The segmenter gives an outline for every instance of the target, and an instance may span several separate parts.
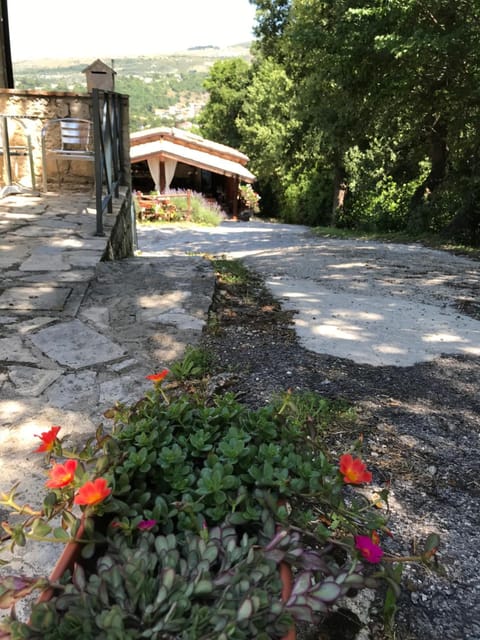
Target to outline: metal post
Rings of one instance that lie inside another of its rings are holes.
[[[10,157],[10,150],[8,132],[8,121],[6,116],[1,116],[1,128],[2,140],[4,163],[4,167],[6,175],[6,181],[8,187],[12,185],[11,158]]]
[[[103,221],[102,186],[103,181],[102,162],[101,135],[100,106],[99,93],[98,89],[92,89],[92,96],[93,120],[95,169],[95,183],[96,205],[96,236],[104,236]]]

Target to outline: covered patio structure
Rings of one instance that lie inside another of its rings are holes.
[[[246,167],[249,158],[244,154],[228,146],[207,140],[199,136],[177,128],[161,127],[132,133],[130,137],[130,158],[132,165],[132,188],[144,191],[158,191],[161,195],[177,189],[191,189],[215,200],[230,215],[234,217],[238,216],[238,188],[240,183],[254,183],[256,178]]]

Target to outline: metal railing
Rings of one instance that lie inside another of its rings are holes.
[[[124,162],[125,152],[123,144],[123,139],[121,97],[118,93],[92,89],[93,128],[95,159],[95,189],[96,211],[96,235],[104,236],[103,215],[106,210],[110,214],[113,210],[113,198],[119,198],[119,186],[127,184],[124,172]]]

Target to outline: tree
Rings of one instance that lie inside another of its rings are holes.
[[[331,200],[331,222],[355,226],[367,220],[362,212],[368,212],[368,224],[388,229],[447,230],[473,242],[480,241],[480,164],[478,136],[480,125],[480,8],[476,0],[279,0],[250,0],[257,8],[255,59],[250,71],[243,76],[220,66],[211,80],[211,100],[203,116],[204,132],[214,139],[245,147],[262,182],[276,193],[281,215],[290,216],[294,208],[306,212],[309,220],[324,219],[326,194]],[[238,74],[245,82],[239,90]]]
[[[283,178],[288,161],[289,146],[296,123],[292,115],[292,84],[282,67],[270,59],[265,59],[255,67],[250,85],[246,90],[243,103],[235,125],[242,139],[242,148],[250,158],[252,170],[257,176],[262,189],[270,194],[276,193],[275,204],[270,197],[269,207],[275,206],[277,200],[281,199]],[[262,192],[262,207],[265,206],[265,194]]]
[[[257,41],[256,48],[265,58],[273,58],[278,62],[282,61],[281,47],[282,37],[284,30],[288,24],[289,17],[292,4],[292,0],[250,0],[251,4],[256,5],[256,23],[254,31]]]
[[[323,139],[324,153],[329,157],[335,179],[335,206],[341,202],[342,194],[341,184],[349,185],[344,163],[345,155],[353,146],[365,151],[380,138],[395,151],[400,166],[410,165],[406,173],[417,179],[423,171],[418,161],[426,157],[431,167],[413,194],[411,201],[412,219],[419,220],[413,213],[418,205],[434,200],[435,191],[446,185],[454,168],[463,164],[462,155],[476,153],[466,142],[472,139],[465,131],[478,130],[479,44],[479,10],[477,2],[441,0],[373,0],[362,2],[355,0],[293,0],[286,23],[281,30],[281,50],[286,68],[297,89],[298,114],[310,136],[315,133]],[[432,223],[431,215],[423,219],[424,227]],[[397,167],[388,169],[395,175]]]
[[[251,65],[240,57],[217,61],[211,68],[209,77],[205,81],[204,85],[209,93],[209,100],[198,116],[197,121],[202,135],[212,140],[237,148],[241,147],[242,138],[237,129],[236,120],[244,102],[247,89],[251,79]]]

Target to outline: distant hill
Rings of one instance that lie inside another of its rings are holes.
[[[19,61],[13,64],[15,89],[58,91],[69,91],[82,93],[86,91],[86,79],[83,70],[98,58],[116,70],[115,85],[116,90],[130,96],[130,122],[132,131],[148,127],[163,126],[189,126],[208,99],[208,95],[203,84],[213,64],[223,58],[240,57],[248,61],[251,59],[250,43],[243,43],[224,48],[199,45],[178,53],[130,57],[118,57],[113,60],[99,56],[93,56],[88,59],[52,59]]]
[[[247,42],[221,48],[208,45],[199,45],[186,50],[168,54],[117,57],[113,60],[105,56],[93,56],[89,58],[42,59],[17,61],[13,63],[15,82],[18,88],[56,89],[59,82],[64,86],[73,86],[86,83],[82,70],[98,58],[114,68],[119,74],[148,78],[154,74],[185,73],[191,71],[207,71],[218,58],[240,57],[247,60],[251,59],[250,49],[251,43]],[[35,87],[31,85],[32,76],[36,79]],[[29,79],[27,87],[22,84],[25,78]]]

